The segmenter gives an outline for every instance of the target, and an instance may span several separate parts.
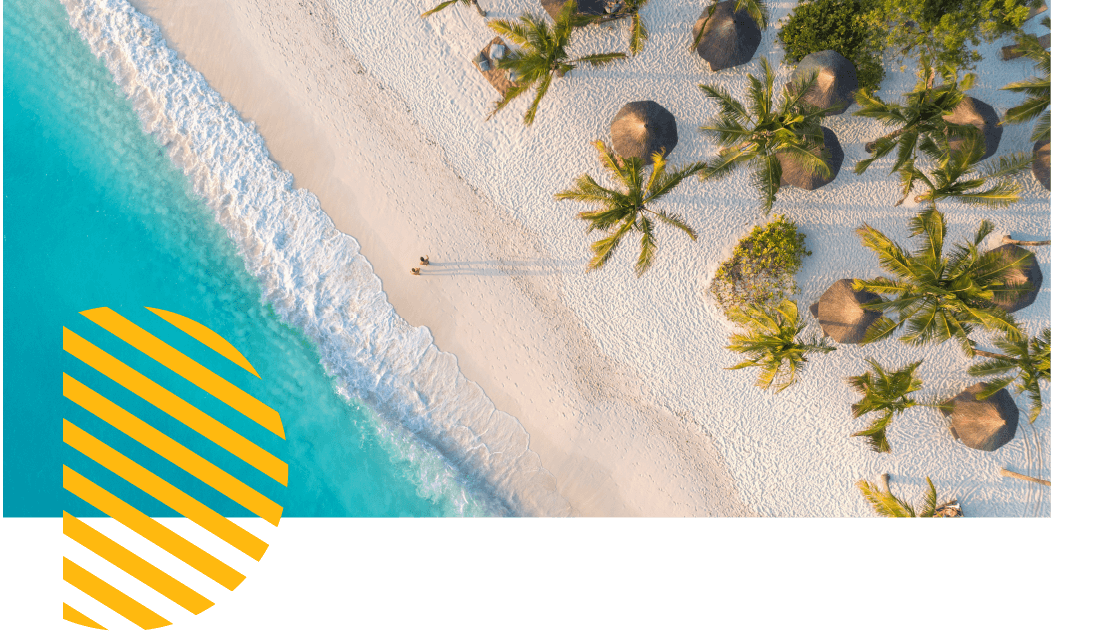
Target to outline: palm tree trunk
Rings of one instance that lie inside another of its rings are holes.
[[[978,349],[973,349],[974,353],[978,356],[982,356],[987,358],[991,358],[1006,359],[1015,360],[1002,354],[993,353]]]
[[[890,134],[865,144],[865,151],[868,153],[872,153],[880,141],[892,140],[900,136],[908,130],[908,128],[902,128]]]
[[[471,4],[484,19],[486,16],[486,12],[480,6],[477,0],[471,0]]]
[[[1009,244],[1031,246],[1042,246],[1051,244],[1051,240],[1039,241],[1024,241],[1012,239],[1010,235],[1004,235],[1002,239],[1002,244]]]
[[[1034,482],[1050,487],[1051,483],[1050,481],[1024,475],[1002,468],[1000,473],[1003,476]]]

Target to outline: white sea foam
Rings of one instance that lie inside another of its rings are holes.
[[[497,410],[480,387],[460,374],[455,356],[438,350],[427,328],[411,326],[396,314],[369,262],[360,254],[357,241],[337,230],[312,193],[292,187],[293,177],[273,163],[260,135],[165,43],[157,26],[124,0],[70,0],[70,23],[104,62],[148,129],[166,149],[209,205],[236,244],[248,270],[261,282],[266,299],[286,322],[298,327],[316,343],[326,370],[340,380],[348,395],[367,401],[399,432],[397,438],[407,443],[415,435],[432,445],[474,488],[494,494],[513,514],[566,515],[572,508],[557,491],[554,477],[541,467],[538,456],[528,449],[528,435],[514,417]],[[408,449],[402,456],[422,465],[430,458]]]

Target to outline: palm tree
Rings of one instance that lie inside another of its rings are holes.
[[[652,208],[654,203],[672,190],[685,178],[702,170],[705,165],[697,162],[680,168],[674,166],[668,169],[663,154],[659,152],[653,155],[649,178],[645,177],[643,159],[634,157],[622,158],[608,151],[602,140],[593,143],[598,150],[601,162],[618,184],[616,189],[604,188],[587,173],[576,180],[572,189],[555,194],[555,199],[596,203],[599,209],[580,212],[578,218],[589,222],[588,231],[609,231],[608,235],[592,244],[593,257],[586,268],[590,271],[601,268],[607,263],[622,240],[631,232],[641,233],[640,251],[635,268],[636,276],[640,277],[651,267],[657,247],[653,222],[647,214],[687,234],[694,242],[698,236],[682,217]]]
[[[761,57],[764,81],[749,75],[749,110],[724,90],[708,85],[700,85],[701,91],[719,106],[719,114],[701,129],[715,139],[720,148],[718,157],[711,161],[700,177],[707,179],[721,177],[744,163],[753,163],[757,170],[756,182],[761,192],[763,213],[771,211],[782,177],[782,169],[778,152],[789,153],[800,162],[809,173],[818,176],[829,174],[828,156],[819,122],[829,109],[805,105],[799,101],[811,88],[815,79],[813,75],[784,88],[779,104],[774,108],[773,99],[774,74],[766,58]]]
[[[867,501],[879,515],[888,517],[903,518],[921,517],[930,518],[962,516],[959,506],[952,501],[938,505],[936,489],[932,483],[930,477],[926,477],[928,488],[924,496],[923,504],[921,512],[917,513],[913,506],[895,496],[891,491],[889,485],[889,475],[881,474],[881,481],[883,485],[882,490],[866,480],[858,480],[856,485]]]
[[[629,46],[632,56],[638,55],[642,50],[649,34],[640,16],[640,11],[650,0],[621,0],[617,9],[611,13],[600,16],[578,16],[577,21],[579,25],[602,24],[630,17],[632,21],[630,29],[630,39]]]
[[[622,53],[597,54],[570,59],[565,50],[576,22],[576,3],[572,0],[566,5],[552,25],[525,12],[518,21],[494,20],[489,22],[489,27],[522,46],[520,51],[510,53],[498,62],[499,67],[515,73],[515,83],[496,104],[489,117],[493,116],[514,99],[532,88],[536,88],[535,98],[524,116],[525,126],[533,124],[536,111],[540,102],[548,90],[554,75],[561,77],[583,62],[598,67],[628,56]]]
[[[1006,283],[1005,273],[1024,261],[1028,254],[1010,262],[995,252],[980,253],[976,247],[993,229],[993,224],[983,220],[972,241],[956,245],[946,256],[943,247],[946,228],[943,215],[933,206],[913,217],[909,226],[912,236],[923,235],[918,253],[911,254],[889,239],[881,232],[865,224],[856,231],[863,245],[877,254],[881,267],[894,278],[854,279],[852,288],[880,294],[885,300],[864,305],[868,310],[897,311],[897,322],[884,314],[868,328],[863,343],[871,343],[888,337],[905,324],[906,328],[900,339],[904,342],[919,344],[956,339],[966,355],[973,358],[975,351],[970,334],[978,325],[1019,339],[1019,331],[1013,318],[993,304],[995,294],[1021,295],[1032,286],[1027,283],[1012,285]]]
[[[486,12],[482,9],[478,3],[478,0],[447,0],[426,12],[422,13],[420,17],[425,18],[444,9],[449,6],[459,2],[465,5],[473,7],[483,18],[486,16]]]
[[[940,143],[932,137],[924,139],[920,145],[923,153],[936,160],[935,168],[927,174],[916,168],[913,158],[904,163],[900,169],[903,188],[903,198],[896,202],[896,206],[902,203],[912,190],[915,182],[925,185],[928,189],[917,196],[915,201],[933,204],[940,200],[951,199],[967,204],[980,205],[996,208],[1008,206],[1017,201],[1021,187],[1012,177],[1031,168],[1032,156],[1020,153],[999,157],[978,171],[975,165],[985,153],[979,130],[973,128],[964,132],[958,151]],[[988,187],[987,181],[997,181]]]
[[[972,376],[1004,375],[1013,372],[1012,375],[998,377],[987,382],[984,391],[976,396],[976,400],[983,400],[1017,380],[1016,391],[1026,393],[1029,399],[1029,422],[1034,422],[1042,410],[1042,400],[1040,390],[1040,380],[1051,382],[1051,328],[1045,328],[1040,335],[1031,339],[1024,337],[1014,340],[1007,337],[998,337],[993,340],[994,344],[1005,353],[999,354],[975,349],[976,355],[992,359],[972,366],[967,371]]]
[[[763,389],[773,388],[774,393],[780,392],[795,382],[797,373],[807,360],[806,356],[815,353],[827,353],[835,350],[821,337],[815,337],[809,342],[800,342],[796,337],[807,325],[801,321],[795,303],[789,299],[785,299],[774,307],[751,304],[733,309],[728,313],[731,320],[744,326],[746,333],[732,335],[727,349],[753,357],[727,369],[735,370],[750,367],[762,368],[755,385]]]
[[[916,371],[922,361],[912,363],[897,371],[888,372],[873,358],[866,359],[872,369],[861,375],[847,378],[850,387],[863,394],[863,398],[852,406],[853,417],[857,418],[871,412],[881,412],[880,416],[874,420],[869,428],[852,434],[853,437],[863,437],[874,452],[889,453],[891,449],[886,437],[886,430],[896,415],[917,404],[909,395],[922,389],[922,381],[915,376]]]
[[[735,13],[744,9],[749,16],[761,30],[765,28],[769,18],[768,10],[764,0],[733,0],[735,3],[733,9]],[[706,29],[708,22],[714,14],[718,4],[725,0],[712,0],[711,4],[708,8],[708,13],[706,18],[690,47],[690,51],[695,51]]]
[[[858,116],[870,117],[897,127],[893,132],[866,145],[865,150],[873,156],[857,163],[854,170],[858,175],[864,173],[871,163],[897,149],[898,158],[889,173],[895,173],[914,157],[914,153],[922,141],[932,138],[944,142],[950,137],[961,136],[967,129],[974,129],[973,125],[961,125],[950,123],[944,120],[965,98],[964,92],[974,85],[975,76],[969,73],[960,81],[952,74],[949,82],[936,87],[931,86],[935,73],[923,59],[918,85],[913,92],[905,94],[903,103],[885,103],[862,87],[854,96],[856,101],[862,108],[854,113]]]
[[[1036,36],[1022,33],[1018,40],[1018,47],[1024,55],[1034,60],[1043,73],[1043,77],[1034,76],[1026,80],[1008,84],[1001,89],[1025,94],[1027,97],[1023,103],[1008,110],[1004,119],[1004,123],[1024,123],[1040,117],[1040,121],[1034,126],[1031,141],[1050,139],[1051,135],[1051,54],[1041,46]],[[1050,29],[1050,20],[1046,17],[1042,23]]]

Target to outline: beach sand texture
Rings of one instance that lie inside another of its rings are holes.
[[[529,100],[522,98],[485,123],[497,95],[469,59],[495,35],[475,12],[459,5],[422,21],[432,2],[191,1],[143,0],[136,4],[160,25],[168,42],[247,120],[254,121],[274,160],[315,196],[339,229],[357,240],[395,311],[412,326],[426,326],[436,347],[455,356],[463,377],[477,383],[499,411],[516,418],[568,507],[541,512],[586,515],[648,515],[870,516],[852,482],[890,471],[896,493],[916,499],[928,474],[944,497],[958,497],[968,516],[1048,516],[1051,489],[1000,476],[1000,467],[1050,479],[1050,411],[1031,425],[1022,422],[1014,440],[994,453],[976,452],[953,441],[939,411],[915,407],[889,428],[894,454],[876,455],[847,435],[865,425],[848,414],[854,398],[843,377],[861,373],[869,356],[892,368],[923,358],[924,400],[951,397],[970,384],[966,359],[954,344],[913,348],[893,340],[865,347],[847,345],[809,362],[797,384],[777,396],[755,388],[753,370],[724,371],[738,359],[723,347],[734,328],[712,305],[705,290],[714,270],[761,217],[747,171],[709,183],[688,180],[662,204],[685,216],[700,234],[698,243],[661,229],[657,263],[643,279],[635,279],[630,245],[601,272],[585,274],[589,243],[575,205],[551,199],[584,171],[607,183],[589,141],[608,138],[608,123],[625,102],[653,99],[677,116],[680,143],[669,159],[676,164],[709,158],[715,147],[697,130],[714,112],[695,85],[714,82],[740,96],[759,62],[713,74],[688,48],[690,27],[704,4],[651,3],[642,12],[652,36],[640,56],[599,70],[580,68],[552,85],[531,129],[520,122]],[[823,123],[836,132],[846,155],[840,176],[814,193],[785,187],[774,209],[800,226],[812,251],[799,275],[802,313],[837,279],[879,275],[877,263],[852,232],[864,221],[903,241],[913,202],[894,208],[898,184],[883,161],[861,176],[851,173],[867,142],[887,129],[851,114],[855,107]],[[950,241],[969,237],[983,217],[998,225],[983,248],[993,248],[1004,233],[1023,239],[1050,237],[1049,194],[1026,174],[1021,202],[1003,211],[945,205]],[[1028,60],[998,61],[1000,41],[983,47],[974,95],[1003,113],[1019,99],[997,88],[1034,73]],[[578,29],[573,50],[582,53],[626,50],[624,25]],[[792,73],[775,38],[779,22],[795,3],[771,3],[772,18],[757,54],[773,63],[779,87]],[[1046,277],[1037,301],[1016,316],[1031,335],[1050,323],[1050,251],[1035,252]],[[1029,152],[1030,125],[1006,126],[997,153]],[[484,3],[490,19],[543,11],[534,0]],[[894,99],[914,85],[912,70],[890,69],[880,95]],[[433,259],[418,279],[407,272],[425,252]],[[1027,30],[1043,33],[1037,17]]]

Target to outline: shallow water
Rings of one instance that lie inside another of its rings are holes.
[[[61,370],[96,388],[115,385],[61,350],[62,325],[70,328],[141,369],[155,365],[78,314],[89,308],[109,306],[279,411],[287,433],[287,443],[246,425],[232,425],[290,463],[290,483],[285,490],[253,470],[234,471],[259,490],[285,503],[285,516],[439,516],[499,513],[494,500],[477,497],[438,453],[403,428],[381,420],[372,409],[342,393],[341,382],[327,375],[315,342],[280,319],[224,229],[162,146],[149,134],[103,64],[69,25],[65,9],[57,2],[14,0],[5,3],[4,18],[4,397],[4,516],[59,517],[63,508],[78,515],[99,515],[61,490],[62,462],[159,517],[175,514],[61,443],[62,415],[141,463],[157,457],[61,397]],[[262,382],[225,361],[148,311],[145,306],[174,311],[201,322],[232,342],[263,376]],[[225,515],[244,516],[246,512],[175,469],[184,488]],[[175,390],[167,379],[157,381],[215,416],[216,403],[182,387]],[[158,425],[189,445],[201,438]],[[219,463],[230,469],[234,464],[227,455]],[[142,417],[152,423],[159,418],[152,411]]]

